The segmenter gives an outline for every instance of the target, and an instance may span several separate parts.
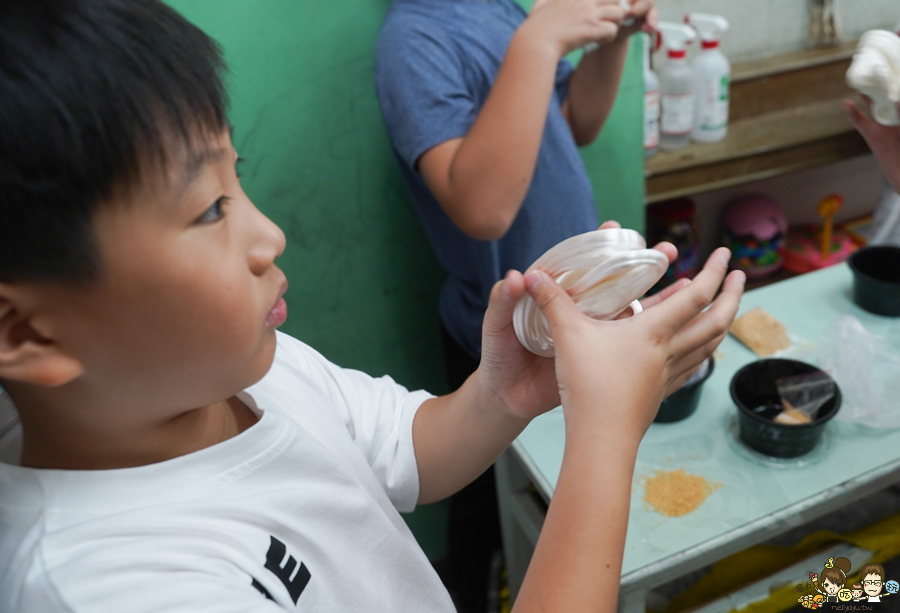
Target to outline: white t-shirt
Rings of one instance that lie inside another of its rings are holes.
[[[387,377],[374,379],[360,372],[338,368],[308,346],[279,333],[274,365],[263,380],[240,396],[261,417],[255,425],[230,440],[186,456],[143,467],[101,471],[36,470],[18,466],[21,434],[9,396],[0,393],[0,492],[0,613],[106,612],[219,612],[314,611],[433,612],[454,611],[451,599],[397,510],[413,510],[418,496],[418,477],[411,432],[413,417],[428,393],[408,391]]]

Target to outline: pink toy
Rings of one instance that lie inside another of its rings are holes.
[[[750,194],[736,198],[730,202],[723,218],[724,234],[723,243],[732,250],[732,268],[743,270],[749,279],[759,279],[777,272],[784,265],[785,251],[785,238],[787,234],[788,226],[786,218],[778,204],[767,196],[759,194]]]
[[[788,248],[785,266],[787,270],[797,273],[806,273],[846,261],[857,247],[853,240],[844,230],[833,230],[833,217],[844,202],[839,195],[833,194],[823,199],[818,205],[817,212],[824,222],[821,231],[814,225],[801,226],[791,229],[788,240]]]

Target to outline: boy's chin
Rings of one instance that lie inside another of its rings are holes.
[[[253,361],[250,370],[247,374],[249,382],[243,388],[249,387],[260,381],[269,371],[273,364],[276,351],[277,341],[277,336],[274,328],[270,328],[265,336],[264,343],[257,358]]]

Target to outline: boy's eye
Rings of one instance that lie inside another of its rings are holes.
[[[216,222],[224,217],[223,205],[228,201],[228,196],[222,196],[202,214],[195,220],[195,224],[207,224]]]
[[[242,157],[238,157],[235,164],[235,172],[237,177],[240,178],[242,175],[240,170],[242,165],[245,161]]]

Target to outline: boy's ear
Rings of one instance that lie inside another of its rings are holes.
[[[16,300],[22,296],[10,285],[0,283],[0,380],[13,381],[51,387],[57,387],[70,382],[84,372],[83,366],[78,360],[64,352],[54,340],[44,335],[34,326],[30,317],[18,306]]]

